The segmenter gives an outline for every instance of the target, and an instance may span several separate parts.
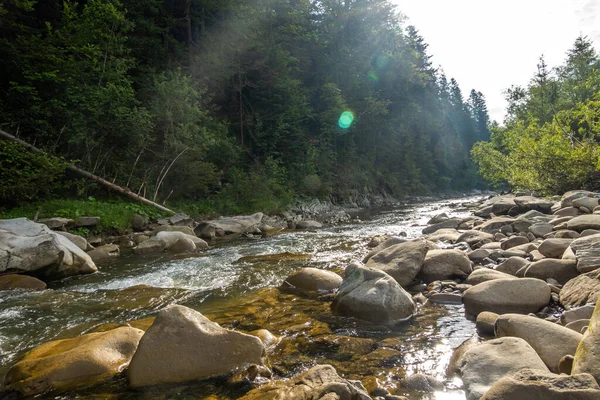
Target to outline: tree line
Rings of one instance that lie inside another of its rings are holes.
[[[483,94],[475,90],[464,96],[457,82],[432,65],[426,42],[388,0],[141,0],[126,3],[116,0],[4,0],[0,6],[0,127],[60,158],[59,160],[26,153],[15,144],[0,140],[0,201],[8,205],[59,194],[82,195],[94,190],[89,184],[65,178],[64,163],[68,161],[157,202],[211,199],[232,212],[241,204],[254,209],[276,209],[297,196],[344,199],[361,192],[384,192],[396,196],[452,189],[460,190],[482,184],[468,155],[475,142],[489,140],[489,119]]]

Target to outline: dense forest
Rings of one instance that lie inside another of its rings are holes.
[[[465,189],[482,183],[468,154],[475,142],[489,140],[489,119],[483,94],[475,90],[463,94],[456,81],[432,65],[425,41],[390,2],[383,0],[141,0],[129,3],[116,0],[4,0],[0,7],[0,128],[60,158],[50,158],[25,152],[18,144],[0,140],[0,203],[7,205],[55,196],[87,196],[100,191],[92,185],[64,174],[67,161],[158,202],[212,200],[233,211],[238,202],[256,209],[275,209],[297,196],[343,199],[358,193],[386,193],[397,196],[453,189]],[[515,125],[539,97],[532,93],[512,102]]]
[[[530,190],[543,194],[554,194],[576,189],[600,190],[600,58],[588,37],[578,37],[568,53],[563,65],[550,69],[542,56],[535,74],[527,87],[513,87],[507,90],[508,114],[503,126],[491,125],[491,142],[476,144],[472,150],[473,156],[483,176],[499,186]]]

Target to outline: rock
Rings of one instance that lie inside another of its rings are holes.
[[[548,285],[542,280],[530,278],[525,278],[521,279],[498,279],[481,283],[474,286],[463,293],[463,302],[465,306],[465,310],[468,315],[475,316],[483,311],[491,311],[499,314],[510,313],[524,313],[537,312],[549,303],[551,295],[551,291]]]
[[[558,365],[561,358],[566,355],[570,354],[574,354],[580,341],[583,338],[581,334],[558,324],[553,323],[540,318],[525,315],[513,314],[505,314],[499,316],[496,322],[495,330],[497,337],[503,337],[507,336],[518,337],[526,341],[538,354],[551,371],[558,372]]]
[[[572,206],[574,200],[581,198],[589,197],[593,197],[594,193],[589,191],[583,190],[572,190],[574,191],[569,191],[563,194],[562,198],[561,199],[561,207],[565,207]]]
[[[86,334],[75,338],[53,341],[43,344],[26,353],[7,373],[4,379],[5,389],[17,391],[26,397],[44,393],[50,390],[60,392],[91,385],[105,380],[126,368],[132,357],[144,332],[141,330],[129,327],[122,327],[104,332]]]
[[[46,283],[36,278],[30,276],[17,274],[10,274],[6,275],[0,275],[0,290],[11,290],[15,289],[30,290],[42,290],[46,289]]]
[[[436,391],[443,390],[443,383],[437,379],[435,377],[419,373],[412,375],[405,379],[403,386],[408,389],[417,391],[430,393]]]
[[[472,285],[476,285],[480,283],[494,280],[499,279],[518,279],[511,275],[493,269],[485,268],[481,268],[476,270],[467,277],[465,283]]]
[[[600,234],[600,230],[591,229],[587,229],[583,231],[582,231],[580,235],[580,237],[589,236],[593,235]]]
[[[462,234],[455,229],[441,229],[430,235],[426,236],[426,239],[433,242],[448,242],[452,243],[456,242],[461,235]]]
[[[588,327],[590,323],[590,319],[581,319],[568,323],[565,327],[574,331],[578,333],[582,333],[583,328],[587,328]]]
[[[423,240],[416,240],[414,241],[397,244],[387,248],[377,253],[370,258],[366,264],[367,267],[384,271],[395,279],[403,287],[408,286],[415,278],[420,271],[424,261],[425,255],[429,249],[428,241]]]
[[[448,215],[445,213],[440,213],[442,214],[438,214],[431,218],[427,223],[427,225],[431,225],[440,223],[445,221],[449,219]]]
[[[296,229],[312,229],[321,228],[322,224],[316,221],[308,220],[303,220],[296,223]]]
[[[54,230],[60,229],[61,230],[66,230],[67,226],[71,226],[75,223],[73,219],[65,218],[55,217],[53,218],[41,219],[37,221],[39,223],[47,226],[49,229]]]
[[[168,251],[171,253],[178,254],[193,252],[197,250],[197,247],[193,240],[185,237],[178,239],[175,243],[168,247]]]
[[[596,229],[596,230],[600,229],[600,215],[594,214],[588,215],[583,215],[573,218],[567,222],[568,229],[578,231],[576,232],[581,232],[587,229]]]
[[[468,258],[475,263],[479,263],[483,262],[483,260],[489,257],[493,252],[493,250],[480,248],[481,249],[478,249],[468,253]]]
[[[581,212],[578,208],[572,207],[567,207],[560,209],[553,213],[553,215],[558,216],[566,216],[573,217],[577,216],[581,214]]]
[[[587,374],[580,374],[569,376],[554,374],[537,370],[527,369],[522,369],[514,374],[504,377],[494,384],[480,400],[515,400],[532,399],[555,400],[575,399],[580,400],[591,400],[600,398],[600,388],[591,375]]]
[[[521,257],[510,257],[504,261],[496,267],[496,271],[503,272],[511,275],[515,275],[518,270],[529,263],[529,261]]]
[[[255,331],[249,332],[250,335],[258,337],[266,348],[269,348],[273,346],[279,342],[279,338],[271,333],[271,332],[265,329],[260,329]]]
[[[540,245],[537,250],[546,257],[553,258],[560,258],[565,251],[573,240],[571,239],[546,239]]]
[[[214,225],[213,225],[209,222],[200,222],[194,229],[194,231],[195,235],[205,240],[212,240],[216,238],[216,229]]]
[[[478,314],[476,320],[476,328],[480,336],[495,336],[495,327],[496,321],[499,315],[495,313],[485,311]]]
[[[590,321],[589,327],[584,333],[580,344],[575,353],[573,364],[572,374],[590,373],[595,378],[597,382],[600,382],[600,302],[598,302]]]
[[[192,218],[186,214],[184,213],[177,213],[169,218],[169,221],[171,225],[178,226],[185,226],[192,227],[194,222]]]
[[[397,244],[404,243],[408,242],[408,240],[402,237],[397,236],[393,236],[388,238],[384,241],[378,245],[366,255],[362,261],[364,263],[368,262],[370,258],[381,251],[390,247]]]
[[[97,268],[91,258],[75,244],[65,237],[50,230],[47,226],[33,222],[25,218],[0,220],[0,273],[17,272],[32,272],[51,279],[81,274],[86,274],[96,272]]]
[[[527,368],[548,372],[547,368],[535,351],[527,342],[522,339],[514,337],[506,337],[487,341],[469,348],[460,359],[458,363],[468,400],[479,400],[491,387],[495,383],[502,378]]]
[[[211,377],[227,375],[233,371],[253,364],[262,365],[262,357],[265,352],[265,347],[258,337],[224,329],[198,312],[180,305],[172,305],[160,311],[151,327],[146,331],[130,364],[127,374],[129,384],[133,387],[140,387],[166,383],[174,383],[205,379]]]
[[[572,206],[575,207],[579,208],[580,207],[584,207],[590,210],[592,210],[599,205],[599,199],[595,197],[580,197],[582,198],[574,199],[572,202]]]
[[[525,244],[529,244],[529,240],[527,237],[521,236],[514,236],[501,243],[501,248],[504,250],[512,248],[516,246],[524,245]]]
[[[575,239],[580,237],[580,235],[578,232],[570,230],[560,230],[555,232],[554,233],[554,238],[559,239]]]
[[[462,304],[462,295],[454,293],[434,293],[428,298],[432,303],[441,304]]]
[[[456,218],[451,218],[442,222],[434,224],[435,225],[430,225],[423,229],[422,232],[425,235],[431,234],[441,229],[457,229],[460,224],[461,220],[462,219]]]
[[[260,233],[259,225],[260,225],[265,214],[261,213],[258,213],[250,215],[242,215],[234,217],[222,218],[216,219],[208,222],[214,227],[216,232],[221,231],[226,235],[234,233]]]
[[[586,305],[584,306],[570,309],[563,312],[561,316],[561,322],[564,326],[572,322],[583,319],[591,319],[594,311],[594,305]]]
[[[164,252],[167,246],[164,240],[156,237],[151,238],[142,242],[133,248],[133,252],[138,255]]]
[[[392,277],[380,270],[358,266],[348,267],[346,271],[346,276],[335,297],[331,306],[332,310],[335,315],[349,316],[375,323],[393,325],[412,317],[416,310],[416,306],[411,297]]]
[[[478,227],[481,232],[492,233],[495,231],[499,230],[502,226],[507,225],[513,224],[516,220],[514,218],[502,217],[496,217],[487,221]]]
[[[582,306],[588,304],[595,304],[600,296],[600,269],[597,269],[574,278],[565,284],[561,290],[560,295],[560,301],[563,306],[567,308]]]
[[[194,236],[195,236],[193,229],[187,226],[176,226],[166,225],[162,225],[152,231],[151,236],[157,236],[159,233],[164,232],[179,232],[187,235]]]
[[[68,232],[56,231],[56,233],[62,236],[63,236],[72,242],[83,251],[89,251],[94,249],[88,242],[84,237],[78,235],[72,234]]]
[[[569,375],[571,375],[572,368],[573,364],[574,356],[570,355],[567,355],[562,358],[559,362],[559,373]]]
[[[371,400],[371,398],[366,392],[362,386],[344,379],[340,377],[332,366],[328,365],[317,365],[289,380],[274,380],[258,388],[252,390],[239,400]]]
[[[455,250],[429,250],[426,254],[422,268],[418,276],[427,283],[439,280],[451,279],[456,277],[461,278],[468,276],[471,272],[471,263],[468,257],[462,252]]]
[[[138,214],[133,214],[132,216],[131,223],[132,229],[137,232],[141,232],[145,231],[148,227],[148,219]]]
[[[531,263],[524,272],[524,277],[536,278],[544,280],[550,278],[554,279],[563,285],[578,275],[576,260],[571,260],[553,259],[549,258]]]
[[[310,267],[308,268],[304,268],[291,274],[283,283],[282,288],[288,289],[291,288],[303,292],[311,292],[320,293],[331,292],[339,288],[342,283],[342,278],[335,273],[330,271]]]
[[[483,232],[475,230],[469,230],[462,233],[456,241],[457,243],[464,242],[471,246],[482,241],[487,240],[493,240],[493,236],[491,233]]]
[[[594,235],[582,237],[573,241],[570,246],[577,260],[577,270],[581,273],[586,273],[600,268],[600,234],[596,234]]]
[[[76,227],[92,227],[97,226],[100,220],[100,217],[88,216],[81,216],[76,219],[75,224]]]
[[[171,247],[175,244],[182,239],[187,239],[194,243],[195,249],[193,250],[184,250],[187,251],[193,251],[196,249],[203,250],[208,249],[208,244],[203,240],[199,238],[194,235],[191,235],[180,232],[172,231],[174,232],[164,231],[163,232],[159,232],[156,236],[157,239],[162,240],[165,244],[165,248],[171,251]],[[190,248],[189,243],[185,248]]]
[[[118,257],[120,254],[120,250],[118,245],[112,244],[105,244],[107,245],[100,246],[92,250],[87,253],[92,259],[95,263],[102,262],[107,262],[105,261]]]
[[[553,227],[551,224],[547,223],[539,223],[532,225],[529,227],[529,231],[535,235],[537,237],[543,237],[553,231]]]
[[[506,215],[509,211],[511,209],[516,206],[517,206],[513,198],[505,197],[501,198],[492,204],[492,207],[491,212],[495,215]]]

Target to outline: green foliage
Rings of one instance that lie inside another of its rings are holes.
[[[0,140],[0,203],[4,205],[13,205],[23,202],[37,200],[45,197],[56,191],[63,176],[67,164],[62,160],[48,157],[38,153],[28,152],[19,144],[11,142]]]

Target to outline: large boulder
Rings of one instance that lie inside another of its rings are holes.
[[[133,252],[138,255],[157,253],[164,252],[167,245],[165,241],[159,238],[155,237],[151,237],[151,238],[140,243],[134,248],[133,247]]]
[[[600,387],[590,374],[565,375],[559,375],[537,370],[523,369],[516,373],[505,377],[494,384],[486,393],[481,400],[522,400],[526,399],[555,400],[591,400],[600,399]]]
[[[567,308],[582,306],[588,304],[595,304],[600,296],[600,269],[599,269],[583,274],[572,279],[564,285],[560,292],[559,298],[562,305]]]
[[[439,230],[444,229],[457,229],[461,222],[461,218],[449,218],[442,222],[437,223],[432,225],[430,225],[423,229],[422,232],[425,235],[431,234]]]
[[[260,234],[260,230],[259,227],[264,216],[264,213],[257,213],[247,216],[238,216],[222,218],[206,222],[215,228],[215,230],[223,232],[225,234],[233,234],[237,233],[241,234],[246,233],[255,233]]]
[[[506,337],[490,340],[467,349],[456,363],[461,374],[468,400],[478,400],[489,390],[492,385],[502,378],[527,368],[548,372],[547,368],[533,348],[525,340],[515,337]]]
[[[365,263],[376,254],[383,250],[395,245],[408,242],[408,239],[398,236],[391,236],[380,243],[375,247],[363,258],[362,262]]]
[[[315,268],[307,267],[293,273],[284,281],[282,288],[287,289],[293,289],[302,292],[308,292],[321,293],[334,291],[336,289],[341,285],[342,279],[339,275],[331,271],[324,270]]]
[[[455,250],[431,250],[427,252],[420,272],[418,276],[427,283],[439,280],[444,280],[457,277],[464,278],[471,273],[471,262],[467,256],[462,252]]]
[[[120,372],[126,368],[135,352],[144,331],[130,327],[120,327],[106,332],[90,333],[71,339],[57,340],[40,345],[24,355],[7,373],[4,380],[5,389],[19,392],[26,397],[51,391],[64,391],[87,386],[103,381]]]
[[[516,256],[512,256],[505,260],[496,267],[496,271],[503,272],[512,275],[516,275],[517,271],[518,271],[523,267],[528,264],[530,264],[528,260],[521,257]]]
[[[353,317],[375,323],[393,325],[410,318],[416,312],[416,306],[411,297],[392,277],[380,270],[353,265],[346,268],[346,275],[332,303],[331,307],[334,314]]]
[[[133,387],[140,387],[168,383],[173,383],[197,380],[229,374],[233,371],[253,364],[263,365],[262,357],[265,351],[264,345],[259,338],[242,333],[228,330],[211,321],[198,312],[180,305],[173,305],[160,311],[151,327],[147,331],[141,340],[127,372],[128,383]]]
[[[448,242],[452,243],[456,242],[461,235],[461,233],[455,229],[441,229],[430,235],[426,236],[426,239],[433,242]]]
[[[583,190],[572,190],[574,191],[569,191],[563,194],[562,198],[561,199],[561,207],[568,207],[573,206],[573,201],[577,199],[588,197],[594,197],[594,193],[589,191]]]
[[[600,302],[597,303],[588,328],[585,332],[575,354],[572,372],[573,374],[588,373],[592,375],[600,383]]]
[[[115,258],[119,257],[120,253],[120,249],[118,245],[114,244],[106,244],[95,248],[87,253],[92,259],[96,263],[100,263],[108,261]]]
[[[551,278],[556,280],[562,285],[579,275],[577,269],[577,264],[575,260],[563,259],[557,259],[547,258],[532,263],[524,270],[524,277],[536,278],[544,280]]]
[[[47,226],[33,222],[25,218],[0,220],[0,273],[15,272],[23,272],[34,273],[52,279],[81,274],[93,273],[97,271],[97,267],[88,255],[69,239],[50,230]]]
[[[577,262],[577,268],[580,273],[586,273],[600,268],[600,234],[596,234],[587,236],[576,239],[570,244],[571,249],[575,255]]]
[[[174,232],[165,231],[157,233],[156,238],[164,241],[167,251],[179,241],[183,239],[188,240],[194,243],[195,247],[192,251],[198,249],[203,250],[208,248],[208,244],[202,239],[194,235],[187,234],[182,232]]]
[[[587,215],[583,215],[579,216],[573,218],[567,222],[567,228],[574,231],[581,232],[587,229],[596,229],[596,230],[600,229],[600,215],[594,214]]]
[[[377,253],[370,258],[366,264],[367,267],[380,270],[385,272],[394,278],[401,286],[406,287],[412,282],[420,271],[426,254],[429,249],[429,242],[425,240],[416,240],[414,241],[397,244],[387,248]]]
[[[553,258],[560,258],[571,243],[574,239],[556,239],[547,239],[542,242],[538,248],[539,252],[546,257]]]
[[[332,366],[328,365],[317,365],[289,380],[276,380],[249,392],[239,400],[339,400],[343,399],[348,400],[371,400],[371,398],[366,392],[363,387],[340,377]]]
[[[528,278],[521,279],[500,279],[484,282],[476,285],[466,290],[463,294],[463,302],[465,306],[465,310],[468,316],[476,317],[481,311],[491,311],[499,314],[510,313],[524,313],[537,312],[549,303],[551,296],[551,288],[543,281],[538,279]]]
[[[179,232],[183,233],[187,235],[195,236],[194,230],[190,227],[186,226],[161,225],[152,231],[151,236],[155,236],[162,232]]]
[[[479,242],[486,240],[493,240],[494,236],[491,233],[483,232],[476,230],[469,230],[464,232],[460,235],[456,241],[457,243],[464,242],[471,246]]]
[[[518,337],[526,341],[538,354],[551,371],[558,372],[558,364],[562,357],[575,354],[578,345],[582,338],[581,334],[563,326],[533,316],[514,314],[503,314],[498,317],[496,321],[495,330],[497,337],[503,337],[507,336]]]
[[[532,196],[521,196],[514,198],[514,202],[520,209],[520,211],[533,210],[548,214],[551,212],[551,208],[554,204],[554,201],[549,199],[539,198]]]
[[[0,290],[12,290],[16,289],[27,290],[42,290],[46,289],[46,283],[34,277],[29,276],[25,275],[15,274],[10,274],[6,275],[0,275]]]
[[[56,231],[56,233],[67,238],[68,239],[76,245],[82,250],[85,251],[89,251],[94,249],[84,237],[66,232],[60,231]]]
[[[477,229],[483,232],[489,233],[493,233],[499,230],[504,226],[513,224],[516,220],[514,218],[504,217],[495,217],[485,222],[477,227]]]
[[[517,279],[515,276],[498,271],[493,269],[485,268],[480,268],[472,272],[468,277],[465,282],[466,284],[475,285],[480,283],[494,280],[499,279]]]

